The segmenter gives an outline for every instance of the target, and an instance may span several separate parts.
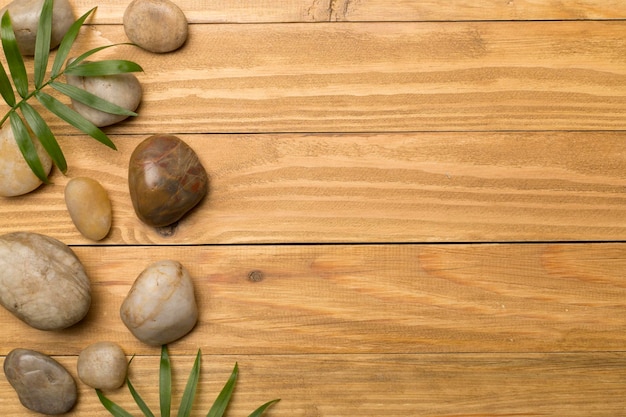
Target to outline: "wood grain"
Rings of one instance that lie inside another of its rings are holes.
[[[578,22],[387,23],[256,25],[200,25],[192,27],[188,44],[174,54],[153,54],[128,46],[109,49],[98,56],[132,59],[144,67],[145,72],[138,76],[145,90],[138,117],[110,128],[108,132],[118,134],[146,134],[151,132],[194,133],[467,131],[626,130],[626,56],[625,22]],[[87,28],[75,53],[97,45],[108,45],[126,40],[121,27],[104,25]],[[50,117],[51,127],[60,133],[74,134],[74,130]]]
[[[197,348],[211,354],[267,354],[370,353],[375,354],[457,352],[560,352],[621,351],[626,341],[626,317],[622,313],[626,290],[622,279],[626,263],[626,247],[622,244],[512,245],[434,245],[280,246],[108,247],[105,251],[97,247],[74,247],[93,283],[93,304],[87,318],[77,326],[60,332],[43,332],[30,328],[4,310],[0,310],[0,323],[4,333],[13,335],[1,344],[0,356],[17,347],[29,347],[58,355],[75,355],[88,344],[103,340],[115,340],[130,354],[154,354],[159,351],[138,343],[119,319],[119,308],[135,278],[151,263],[163,259],[176,259],[187,267],[194,279],[200,311],[199,324],[189,336],[171,346],[178,351],[192,356]]]
[[[208,2],[197,0],[178,0],[174,2],[182,9],[191,23],[278,23],[305,22],[370,21],[421,21],[512,20],[569,20],[592,19],[626,19],[626,5],[621,0],[576,0],[565,2],[554,0],[535,1],[527,0],[502,1],[498,0],[483,0],[479,2],[468,0],[458,0],[453,2],[401,0],[391,2],[383,0],[265,0],[251,2],[247,0],[220,0]],[[115,0],[98,3],[93,0],[72,0],[77,16],[98,5],[94,23],[121,24],[123,15],[129,1]],[[7,4],[9,0],[1,0],[0,7]]]
[[[389,242],[626,240],[626,198],[623,193],[626,182],[624,141],[626,136],[623,132],[564,133],[548,132],[518,133],[434,133],[339,135],[326,134],[308,135],[180,135],[197,152],[211,179],[210,194],[196,209],[165,236],[140,222],[133,211],[127,184],[128,159],[134,147],[147,136],[113,136],[119,151],[114,152],[94,141],[80,137],[59,137],[71,167],[67,177],[56,172],[52,177],[53,184],[23,197],[0,200],[0,233],[25,230],[48,234],[70,244],[91,244],[73,226],[63,199],[64,186],[72,177],[87,176],[100,180],[113,200],[114,218],[112,232],[102,244],[132,244]]]
[[[531,354],[337,355],[204,355],[201,376],[196,399],[194,417],[204,416],[228,377],[236,360],[240,367],[240,375],[228,416],[245,416],[262,403],[275,398],[281,398],[280,402],[266,413],[266,417],[361,416],[435,416],[440,417],[563,416],[580,417],[621,415],[626,404],[622,394],[626,377],[626,355],[622,353],[579,353],[575,354]],[[158,408],[158,357],[135,357],[130,368],[130,375],[137,390],[153,408]],[[80,395],[77,407],[65,416],[110,416],[99,403],[93,391],[80,382]],[[175,350],[171,350],[174,373],[174,404],[178,404],[193,358],[177,355]],[[0,406],[7,415],[36,416],[22,408],[6,380],[0,379]],[[139,411],[125,387],[107,395],[138,416]],[[75,374],[76,358],[64,356],[56,358]]]

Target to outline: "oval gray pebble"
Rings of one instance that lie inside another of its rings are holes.
[[[77,387],[73,378],[62,365],[50,357],[37,351],[25,349],[14,349],[6,357],[3,368],[6,378],[17,394],[23,406],[33,411],[50,415],[66,413],[74,407],[77,399]]]

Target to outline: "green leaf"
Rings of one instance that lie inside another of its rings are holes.
[[[138,393],[135,389],[128,377],[126,380],[128,388],[133,398],[140,409],[143,413],[145,417],[155,417],[154,415],[145,402]]]
[[[238,375],[238,364],[236,363],[233,370],[231,375],[218,396],[206,417],[222,417],[230,401],[230,398],[234,389]]]
[[[35,86],[38,90],[42,87],[48,63],[51,42],[52,20],[52,0],[44,0],[37,30],[34,59],[34,74]]]
[[[10,16],[7,10],[2,17],[0,23],[0,35],[4,52],[14,84],[18,93],[22,97],[26,97],[28,94],[28,79],[23,59],[18,47],[12,25]]]
[[[171,365],[169,356],[166,345],[163,345],[161,352],[159,382],[159,387],[160,409],[161,417],[170,417],[171,403]]]
[[[133,116],[138,116],[135,112],[129,110],[103,99],[95,95],[77,87],[71,85],[58,82],[55,81],[50,83],[49,85],[56,90],[80,102],[98,110],[109,113],[120,115]]]
[[[112,141],[99,128],[75,111],[51,96],[40,91],[34,95],[43,106],[63,120],[97,140],[115,150],[116,148]]]
[[[143,71],[142,67],[132,61],[124,60],[102,60],[104,61],[87,62],[81,63],[78,65],[74,65],[68,66],[65,71],[65,74],[90,77],[91,76],[100,76],[113,75],[132,72],[141,72]],[[71,63],[74,64],[75,60]]]
[[[264,413],[267,408],[276,403],[281,400],[280,399],[276,399],[271,401],[270,401],[262,405],[250,414],[248,417],[259,417]]]
[[[118,44],[107,45],[91,49],[80,55],[67,64],[65,71],[81,64],[85,59],[94,54],[105,49],[117,46],[124,45],[135,45],[131,43],[116,43]]]
[[[94,7],[83,15],[71,25],[60,43],[52,68],[51,74],[51,78],[56,78],[60,75],[62,67],[68,56],[81,27],[85,21],[97,8]]]
[[[189,376],[178,411],[177,417],[188,417],[191,415],[191,411],[196,392],[198,382],[200,373],[201,350],[198,350],[195,361]]]
[[[67,164],[63,154],[52,132],[44,120],[35,109],[26,102],[21,102],[20,108],[25,119],[31,129],[35,134],[46,151],[50,156],[57,167],[65,174],[67,170]]]
[[[115,403],[109,399],[98,389],[96,389],[97,396],[104,407],[115,417],[133,417],[131,414]]]
[[[19,148],[27,163],[35,175],[44,183],[49,183],[47,176],[37,152],[32,139],[23,121],[15,111],[10,111],[10,121],[13,134]]]
[[[14,107],[16,103],[15,95],[13,89],[3,65],[0,62],[0,93],[6,102],[9,106]]]

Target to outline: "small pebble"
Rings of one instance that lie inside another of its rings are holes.
[[[174,223],[180,219],[203,199],[208,189],[208,176],[197,155],[188,145],[177,137],[172,135],[155,135],[148,138],[138,145],[130,157],[129,168],[129,186],[130,196],[137,216],[145,223],[154,227],[163,227]]]
[[[124,384],[127,372],[127,367],[128,363],[124,352],[120,346],[115,343],[106,341],[95,343],[82,350],[78,357],[77,366],[78,377],[87,385],[93,388],[107,390],[117,389]]]
[[[106,191],[99,182],[90,178],[82,177],[78,177],[69,181],[65,188],[65,201],[71,218],[76,227],[82,235],[91,240],[98,241],[106,237],[110,230],[112,221],[112,210],[110,200]]]
[[[3,367],[6,378],[17,394],[23,406],[35,412],[52,415],[66,413],[74,407],[77,399],[77,387],[73,378],[62,365],[47,355],[32,350],[22,349],[14,349],[6,356]]]
[[[9,120],[0,129],[0,196],[11,197],[26,194],[38,188],[43,183],[39,179],[32,171],[25,160],[16,143]],[[50,157],[44,150],[38,139],[33,139],[34,144],[46,174],[50,172],[52,165],[52,161]]]
[[[188,33],[188,22],[182,10],[170,0],[134,0],[129,5],[124,13],[123,24],[126,34],[131,41],[147,51],[158,53],[170,52],[179,48],[185,43]]]

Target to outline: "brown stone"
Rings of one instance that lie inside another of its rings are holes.
[[[155,135],[148,138],[138,145],[131,156],[129,166],[129,182],[130,196],[137,216],[145,223],[151,226],[160,227],[167,226],[181,219],[185,214],[199,203],[208,191],[208,176],[197,155],[188,145],[177,137],[172,135]]]

